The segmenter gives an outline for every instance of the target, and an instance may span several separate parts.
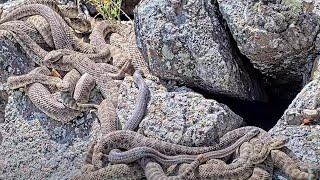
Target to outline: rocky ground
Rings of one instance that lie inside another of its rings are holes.
[[[87,115],[69,124],[63,124],[49,118],[35,107],[23,92],[17,91],[10,93],[6,110],[5,123],[1,123],[1,132],[4,138],[0,147],[1,155],[1,170],[0,179],[30,179],[30,177],[37,179],[56,179],[59,177],[67,179],[80,172],[80,166],[83,161],[90,137],[90,134],[94,133],[94,128],[92,116]]]
[[[275,90],[275,94],[280,96],[284,92],[288,93],[281,97],[297,95],[277,123],[268,133],[275,135],[285,135],[290,139],[286,146],[304,162],[313,164],[313,168],[320,168],[320,120],[316,119],[312,124],[301,126],[303,119],[295,124],[288,124],[286,112],[292,108],[311,109],[317,108],[320,89],[319,71],[315,64],[312,72],[312,64],[319,54],[319,5],[317,1],[311,10],[301,2],[298,7],[291,4],[255,4],[259,1],[236,1],[218,0],[219,6],[203,1],[191,0],[175,9],[162,0],[156,1],[146,0],[139,4],[135,13],[136,21],[137,42],[152,72],[164,80],[158,81],[146,80],[151,96],[146,115],[140,125],[138,132],[146,136],[189,146],[198,146],[209,145],[227,132],[245,124],[244,120],[225,104],[209,99],[188,87],[196,87],[210,93],[242,99],[268,101],[265,86],[273,85],[294,87],[291,91]],[[18,44],[10,36],[2,35],[0,39],[0,151],[0,179],[69,179],[75,175],[79,175],[89,143],[96,137],[100,137],[99,125],[95,113],[86,113],[69,123],[60,123],[48,117],[34,106],[23,90],[7,90],[5,82],[9,76],[28,73],[35,65],[23,52]],[[138,90],[131,76],[127,76],[120,86],[117,110],[118,118],[123,125],[132,113]],[[288,179],[281,171],[275,171],[274,179]],[[19,1],[9,1],[2,4],[5,8]],[[132,4],[128,3],[128,10],[131,14]],[[256,69],[261,76],[255,76]],[[171,83],[172,79],[179,83]]]
[[[1,0],[0,2],[4,9],[6,9],[12,6],[14,6],[14,5],[19,3],[23,1],[24,0]]]
[[[320,121],[313,123],[313,125],[304,126],[300,125],[289,125],[285,119],[286,119],[287,114],[285,113],[278,122],[269,132],[270,134],[274,135],[278,135],[280,134],[285,136],[290,137],[289,141],[286,146],[298,157],[304,162],[313,163],[315,168],[320,168],[320,133],[319,135],[320,127]],[[293,108],[300,108],[302,109],[307,108],[311,108],[313,103],[317,98],[320,88],[320,82],[318,78],[305,86],[288,107],[287,111]],[[284,179],[279,171],[274,175],[280,179]],[[302,125],[302,119],[300,123]]]

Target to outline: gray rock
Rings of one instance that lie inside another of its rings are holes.
[[[147,112],[144,118],[140,124],[138,132],[146,136],[155,138],[178,144],[190,146],[203,146],[210,145],[218,141],[220,137],[229,131],[239,127],[243,123],[243,119],[230,110],[227,106],[210,99],[206,99],[201,95],[187,88],[183,87],[183,88],[172,87],[170,92],[165,86],[147,79],[146,82],[149,87],[151,94]],[[119,120],[123,124],[127,121],[133,111],[138,91],[133,82],[132,77],[126,77],[120,87],[119,102],[117,108],[117,112]]]
[[[162,79],[176,80],[190,86],[201,88],[210,92],[226,95],[243,99],[256,100],[264,99],[264,96],[253,77],[250,77],[244,66],[240,59],[233,50],[229,37],[222,25],[220,17],[217,14],[218,11],[216,7],[211,5],[210,1],[206,0],[200,1],[196,0],[182,1],[187,3],[175,9],[176,3],[170,4],[171,1],[163,0],[154,1],[146,0],[139,3],[135,12],[135,29],[137,37],[137,43],[145,58],[150,69],[154,74]]]
[[[1,94],[6,90],[6,86],[5,84],[7,80],[8,77],[12,75],[16,75],[25,74],[29,72],[35,67],[35,63],[31,60],[28,57],[21,48],[20,46],[15,40],[10,33],[5,33],[5,31],[0,31],[0,75],[1,73],[0,80],[0,90]],[[2,99],[7,99],[7,97],[3,97],[1,96]]]
[[[7,78],[12,75],[16,75],[25,74],[29,72],[34,68],[35,64],[35,63],[31,61],[21,48],[20,46],[15,40],[10,33],[6,33],[5,31],[0,31],[0,122],[4,122],[4,107],[7,102],[8,94],[7,96],[6,89],[7,91],[6,84]]]
[[[0,3],[4,10],[9,8],[13,6],[22,2],[24,1],[22,0],[0,0]]]
[[[320,122],[317,118],[312,125],[299,126],[303,121],[302,117],[299,122],[295,125],[289,125],[286,120],[291,118],[287,118],[287,112],[294,108],[299,109],[315,109],[314,102],[318,101],[316,97],[320,90],[320,79],[315,79],[304,87],[302,90],[291,103],[286,111],[275,126],[268,132],[274,135],[284,135],[289,137],[289,141],[286,146],[301,160],[306,163],[311,163],[313,168],[320,168]],[[281,175],[278,171],[276,174],[277,177]],[[280,179],[279,177],[275,179]]]
[[[2,123],[6,120],[4,120],[4,115],[5,111],[4,111],[6,103],[6,101],[2,100],[0,100],[0,123]]]
[[[310,72],[314,55],[313,44],[319,30],[319,17],[316,15],[307,11],[303,11],[304,8],[303,1],[297,0],[292,1],[286,0],[282,0],[281,3],[269,1],[265,4],[260,1],[249,0],[228,1],[230,0],[218,0],[220,11],[223,17],[226,21],[237,44],[241,52],[248,57],[253,65],[270,79],[267,80],[279,85],[284,84],[302,83]]]
[[[320,78],[320,56],[318,55],[317,55],[313,63],[311,74],[310,77],[311,75],[311,80],[313,80],[317,78]]]
[[[90,141],[97,137],[99,133],[99,124],[91,117],[85,114],[84,116],[69,123],[61,123],[49,118],[35,107],[24,93],[19,91],[9,91],[8,103],[6,107],[5,123],[0,124],[0,132],[3,136],[3,140],[0,149],[0,179],[69,179],[74,176],[80,174],[80,168],[84,161],[85,155]],[[77,122],[82,122],[81,124]]]

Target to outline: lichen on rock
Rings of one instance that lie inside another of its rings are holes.
[[[320,126],[319,117],[317,117],[311,125],[302,125],[303,121],[303,117],[298,114],[298,116],[294,118],[288,117],[288,111],[299,109],[299,110],[310,109],[314,109],[319,106],[320,101],[319,97],[320,87],[320,79],[315,79],[306,85],[291,103],[288,108],[278,122],[269,132],[273,135],[284,135],[288,137],[289,141],[285,146],[291,151],[301,160],[305,163],[313,164],[310,168],[319,168],[320,171]],[[275,176],[281,176],[281,173],[277,172]]]
[[[28,57],[21,49],[20,45],[16,42],[11,34],[5,31],[0,31],[0,98],[4,100],[8,99],[7,98],[7,94],[5,93],[6,89],[6,82],[8,77],[14,75],[16,75],[25,74],[29,72],[35,67],[35,63],[30,59]]]
[[[154,74],[163,79],[169,79],[178,81],[187,85],[200,88],[210,92],[248,100],[266,100],[262,89],[257,84],[256,77],[250,77],[249,73],[232,47],[230,39],[218,13],[218,9],[209,0],[200,1],[194,0],[182,1],[181,7],[175,7],[176,5],[165,0],[153,1],[147,0],[139,3],[135,12],[135,27],[137,38],[137,43],[150,69]]]
[[[311,11],[304,8],[304,1],[298,0],[267,1],[241,0],[235,1],[223,0],[218,0],[220,12],[227,23],[240,51],[249,58],[254,67],[267,77],[271,83],[280,85],[285,84],[289,85],[294,83],[302,86],[304,78],[310,73],[312,62],[314,58],[314,50],[313,52],[314,41],[319,31],[319,19],[317,15]]]
[[[0,179],[55,179],[58,177],[64,179],[68,179],[80,173],[80,168],[83,163],[87,149],[88,144],[92,141],[93,137],[97,137],[99,130],[99,125],[90,114],[86,114],[69,123],[62,123],[48,117],[33,105],[24,92],[18,91],[9,91],[9,97],[5,112],[5,123],[1,123],[0,127],[3,140],[0,149]]]
[[[211,99],[206,99],[200,94],[193,92],[190,88],[172,87],[168,89],[163,85],[157,83],[147,79],[145,80],[151,92],[151,95],[146,114],[139,126],[138,132],[148,137],[152,137],[163,140],[179,144],[190,146],[202,146],[211,145],[219,141],[219,137],[231,130],[240,127],[243,122],[243,119],[230,110],[227,106]],[[118,118],[123,125],[130,116],[134,108],[138,91],[131,77],[126,77],[120,87],[119,103],[117,109]]]

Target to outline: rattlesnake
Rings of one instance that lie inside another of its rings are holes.
[[[148,99],[150,95],[150,93],[149,89],[147,85],[143,79],[141,70],[136,70],[133,75],[133,77],[135,84],[137,84],[139,91],[136,102],[137,102],[132,114],[128,120],[125,124],[123,128],[125,130],[127,129],[132,130],[136,129],[140,123],[141,120],[144,115],[145,110],[147,107]]]
[[[84,43],[77,38],[67,24],[71,24],[71,20],[63,18],[68,16],[68,12],[62,12],[59,6],[50,0],[31,0],[3,16],[0,20],[0,30],[5,30],[12,34],[26,52],[37,64],[62,70],[69,71],[62,81],[59,77],[52,77],[48,69],[43,67],[34,69],[31,73],[25,75],[12,77],[8,79],[9,88],[27,87],[27,94],[33,103],[50,117],[63,122],[67,122],[79,115],[80,111],[86,111],[89,106],[98,108],[98,117],[100,122],[102,134],[106,134],[101,141],[95,142],[90,146],[87,161],[91,166],[86,170],[88,174],[77,178],[102,178],[117,179],[131,176],[132,179],[138,179],[145,176],[136,164],[132,165],[121,164],[108,166],[95,171],[93,164],[101,168],[105,157],[113,163],[128,163],[138,161],[144,168],[145,174],[148,179],[166,178],[173,179],[196,177],[215,179],[226,179],[230,178],[239,179],[245,179],[270,178],[271,176],[265,169],[268,164],[274,164],[281,169],[291,178],[304,179],[308,178],[315,179],[315,175],[301,170],[296,161],[278,149],[282,148],[286,141],[280,137],[270,138],[263,130],[252,127],[240,128],[228,133],[221,138],[219,143],[209,147],[187,147],[145,137],[135,132],[129,131],[136,129],[144,114],[147,104],[147,98],[150,93],[142,77],[142,73],[148,77],[150,73],[135,43],[133,27],[120,24],[112,24],[108,21],[97,22],[90,37],[92,44]],[[116,112],[115,108],[117,104],[118,85],[114,80],[123,78],[132,64],[136,72],[132,75],[139,89],[136,106],[131,116],[125,125],[123,130],[118,130]],[[191,165],[182,164],[178,176],[168,178],[164,173],[161,166],[155,161],[165,164],[173,164],[186,162]],[[105,98],[100,105],[88,104],[89,95],[95,83]],[[240,155],[237,161],[227,164],[220,160],[214,159],[230,155],[240,145]],[[62,92],[52,93],[42,84],[55,85]],[[49,48],[55,48],[59,49],[49,52],[43,49],[38,44],[47,44]],[[105,38],[107,33],[116,33],[110,40],[110,46],[106,43]],[[26,22],[10,20],[29,18]],[[259,132],[258,136],[250,140],[250,143],[245,142],[254,136]],[[122,148],[128,151],[122,152],[117,149]],[[199,166],[199,173],[194,171]],[[104,63],[112,61],[113,65]],[[201,164],[210,159],[207,164]],[[30,15],[42,15],[42,17]]]
[[[253,165],[251,163],[247,163],[249,159],[252,152],[252,146],[250,143],[244,142],[240,147],[240,155],[237,161],[233,163],[229,164],[225,164],[223,161],[214,159],[205,164],[199,166],[199,172],[196,174],[191,175],[191,179],[196,179],[196,177],[202,179],[244,179],[242,180],[247,179],[252,173],[253,169]],[[183,171],[186,167],[186,165],[182,165],[179,170],[179,172]]]
[[[126,43],[117,41],[112,42],[110,43],[121,49],[121,53],[123,53],[130,58],[126,59],[132,64],[135,70],[141,70],[144,74],[146,76],[150,76],[150,73],[142,56],[141,53],[137,47],[133,27],[132,25],[121,24],[119,23],[108,21],[99,21],[101,22],[97,22],[91,33],[89,38],[91,44],[97,47],[102,47],[106,46],[110,48],[113,48],[106,44],[105,40],[104,40],[107,34],[112,33],[116,33],[122,36],[122,37],[126,38]],[[119,62],[120,66],[126,62]]]
[[[143,159],[140,163],[143,168],[144,166],[144,169],[145,175],[148,180],[157,180],[161,179],[170,180],[176,180],[187,179],[198,166],[205,161],[205,159],[202,155],[198,155],[196,159],[185,168],[184,171],[179,173],[179,175],[175,176],[171,176],[169,177],[163,173],[162,168],[158,163],[154,162],[153,161],[151,158],[143,158]]]
[[[45,87],[42,84],[38,83],[34,83],[28,86],[26,91],[28,96],[35,106],[37,107],[43,112],[50,117],[56,120],[63,122],[68,122],[76,118],[81,112],[79,111],[73,110],[64,106],[60,101],[60,96],[61,98],[60,92],[54,93],[53,94]],[[86,82],[83,82],[77,87],[81,89],[83,88],[86,90],[80,90],[76,100],[82,102],[87,102],[89,97],[90,91],[87,91],[90,86],[90,85],[86,84]]]
[[[95,52],[94,47],[90,46],[91,45],[86,45],[83,43],[79,43],[79,41],[74,34],[73,34],[68,26],[59,14],[58,14],[49,7],[41,4],[32,4],[28,5],[24,5],[15,9],[1,18],[0,20],[0,24],[1,24],[8,21],[21,19],[21,18],[34,15],[40,15],[45,18],[48,22],[50,26],[51,31],[55,46],[58,49],[67,49],[71,50],[74,49],[87,53],[93,53]]]
[[[137,160],[144,157],[151,157],[156,160],[162,164],[169,165],[184,163],[190,163],[196,160],[198,156],[199,155],[182,155],[168,156],[159,152],[155,149],[148,147],[137,147],[135,148],[129,149],[128,151],[122,152],[116,149],[110,151],[109,155],[108,156],[108,160],[113,163],[129,163]],[[215,158],[222,158],[227,156],[233,153],[239,146],[245,142],[250,140],[250,139],[255,136],[260,132],[257,130],[252,130],[247,134],[239,139],[234,143],[230,146],[224,149],[217,150],[217,151],[202,152],[198,153],[203,156],[203,159],[205,159],[209,160]]]
[[[100,167],[103,161],[103,154],[107,154],[113,149],[119,149],[119,148],[128,150],[137,147],[150,147],[158,150],[158,151],[167,155],[173,155],[186,154],[195,155],[215,150],[220,149],[226,144],[230,143],[230,141],[234,141],[234,139],[226,139],[218,144],[214,146],[204,147],[191,147],[179,145],[171,143],[158,140],[152,138],[146,137],[138,133],[131,131],[123,130],[119,130],[110,133],[105,136],[102,140],[97,143],[94,150],[94,154],[96,155],[93,159],[94,164]],[[253,132],[260,132],[256,129],[254,129]]]
[[[10,76],[7,80],[7,85],[9,89],[16,89],[20,88],[25,87],[30,84],[38,82],[39,83],[50,85],[57,85],[55,84],[60,83],[63,81],[59,78],[50,76],[50,71],[47,69],[43,67],[38,67],[36,68],[27,74],[15,76]],[[41,71],[46,71],[43,69],[46,69],[48,73],[44,74],[40,73],[38,73],[40,70],[41,68]]]

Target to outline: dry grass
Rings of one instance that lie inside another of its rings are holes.
[[[122,0],[89,0],[96,8],[99,13],[100,14],[102,15],[104,19],[109,20],[120,20],[120,16],[121,12],[125,14],[121,9]]]

